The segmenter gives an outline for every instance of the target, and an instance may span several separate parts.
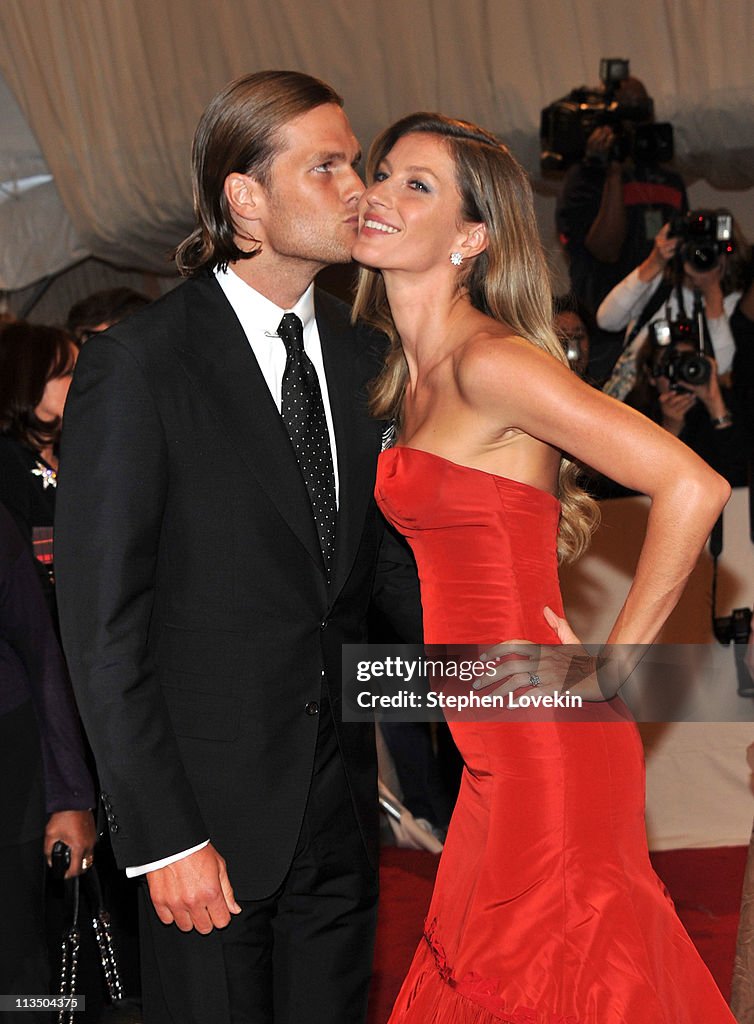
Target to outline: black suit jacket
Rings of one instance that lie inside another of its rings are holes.
[[[56,514],[56,559],[61,626],[74,685],[98,766],[114,849],[121,866],[148,863],[210,839],[226,859],[238,899],[265,898],[281,884],[294,852],[312,772],[318,717],[311,713],[325,685],[333,709],[340,748],[365,846],[373,859],[376,841],[374,738],[370,727],[340,723],[340,645],[361,640],[382,530],[372,495],[381,428],[366,412],[365,386],[379,367],[379,344],[373,333],[349,325],[347,306],[318,291],[315,305],[336,436],[340,486],[337,544],[331,585],[327,584],[308,495],[285,428],[242,329],[214,277],[192,279],[143,312],[86,344],[77,366],[66,410]],[[416,589],[388,585],[389,598],[416,608]]]

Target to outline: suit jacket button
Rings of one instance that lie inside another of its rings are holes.
[[[115,822],[111,822],[109,828],[110,832],[113,833],[117,833],[119,830],[119,825]]]
[[[323,619],[320,623],[320,627],[321,631],[326,629],[328,625],[328,621],[327,619]]]
[[[316,716],[319,712],[319,705],[315,700],[306,704],[305,709],[307,716]]]

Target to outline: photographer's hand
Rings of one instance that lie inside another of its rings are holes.
[[[729,419],[730,414],[721,391],[717,370],[717,365],[714,359],[707,356],[707,360],[711,365],[710,379],[706,383],[699,385],[686,385],[689,391],[703,403],[711,420],[715,421]]]
[[[610,125],[600,125],[592,131],[586,143],[585,156],[587,160],[604,164],[612,163],[620,168],[620,162],[610,159],[610,154],[615,141],[615,133]]]
[[[688,390],[678,391],[666,390],[659,393],[659,400],[662,420],[661,424],[665,430],[677,437],[682,433],[687,413],[696,404],[697,397]]]
[[[667,264],[675,254],[679,239],[675,237],[669,237],[670,224],[666,222],[655,237],[653,248],[649,255],[638,268],[638,276],[641,281],[647,283],[663,272]]]

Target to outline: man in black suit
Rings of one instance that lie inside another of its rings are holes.
[[[350,327],[347,307],[311,287],[315,274],[327,264],[349,261],[363,186],[354,168],[360,153],[339,98],[328,85],[297,72],[261,72],[234,81],[212,100],[197,128],[192,151],[196,229],[179,248],[176,261],[188,281],[155,304],[87,344],[78,364],[66,411],[56,522],[56,560],[63,639],[81,710],[98,763],[103,802],[117,858],[133,874],[143,874],[142,955],[146,1023],[358,1024],[365,1012],[376,900],[376,779],[372,729],[341,722],[340,646],[362,640],[370,592],[418,626],[418,597],[411,567],[386,541],[374,576],[383,531],[371,496],[381,428],[367,413],[365,387],[379,367],[379,339],[364,328]]]

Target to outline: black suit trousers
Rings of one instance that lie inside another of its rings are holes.
[[[327,700],[323,692],[314,769],[303,824],[291,867],[280,889],[266,900],[240,901],[243,910],[226,928],[204,935],[161,924],[152,906],[146,884],[140,887],[144,1024],[345,1024],[357,1024],[365,1020],[376,921],[377,874],[368,861],[355,817]]]

